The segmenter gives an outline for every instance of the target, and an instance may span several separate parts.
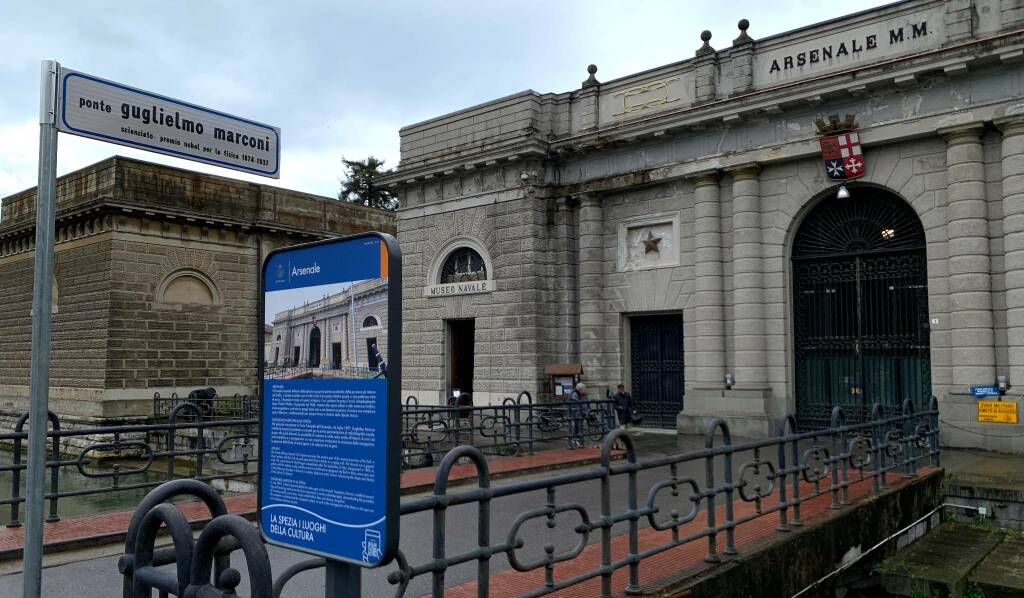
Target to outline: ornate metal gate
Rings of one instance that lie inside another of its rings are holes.
[[[850,424],[869,420],[873,403],[880,403],[887,415],[897,413],[903,400],[911,399],[917,409],[927,408],[931,392],[927,279],[924,229],[910,206],[896,196],[879,190],[858,189],[850,200],[827,199],[813,209],[799,229],[793,248],[795,360],[797,418],[802,429],[827,428],[832,407],[841,405]]]
[[[682,318],[678,315],[637,316],[630,318],[631,354],[631,389],[634,402],[643,419],[643,425],[666,428],[675,428],[677,415],[682,408],[684,391]]]

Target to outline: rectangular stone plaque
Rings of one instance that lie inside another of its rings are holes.
[[[473,281],[441,284],[428,286],[424,288],[424,296],[429,297],[437,297],[452,296],[493,292],[496,288],[496,284],[494,280],[483,280],[481,281]]]
[[[978,401],[978,422],[985,423],[1003,423],[1018,424],[1017,403],[1014,401]]]
[[[760,45],[754,57],[753,67],[754,85],[758,88],[779,84],[865,63],[881,61],[902,54],[937,48],[946,40],[944,21],[945,9],[942,3],[933,3],[921,10],[899,13],[839,29],[834,27],[824,32],[814,31],[815,36],[788,36],[776,43],[766,42]],[[852,18],[842,23],[857,23]]]

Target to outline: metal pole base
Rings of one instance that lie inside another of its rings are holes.
[[[361,598],[361,578],[362,568],[354,565],[350,565],[339,561],[327,560],[325,567],[325,598]]]

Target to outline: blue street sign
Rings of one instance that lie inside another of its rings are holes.
[[[1000,396],[1000,392],[996,386],[976,386],[972,385],[970,388],[972,395],[977,398],[992,397],[996,397]]]
[[[262,273],[259,330],[261,396],[260,477],[258,492],[259,527],[268,542],[356,565],[377,566],[391,561],[397,549],[399,534],[401,291],[401,259],[397,241],[389,235],[372,233],[273,251],[265,260]]]

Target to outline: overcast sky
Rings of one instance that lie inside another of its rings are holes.
[[[883,4],[868,0],[829,3],[818,0],[654,1],[559,0],[393,1],[376,0],[264,1],[189,0],[132,2],[0,0],[0,197],[35,185],[37,174],[39,69],[42,59],[55,59],[70,68],[277,126],[282,129],[281,187],[332,196],[338,194],[341,156],[359,160],[371,154],[386,160],[386,168],[398,164],[399,127],[525,89],[556,93],[578,88],[590,62],[599,65],[598,80],[608,80],[694,56],[702,29],[713,31],[712,46],[725,49],[737,35],[736,21],[747,17],[755,39]],[[58,175],[118,154],[239,178],[274,183],[267,179],[63,134],[59,142]]]
[[[306,304],[343,291],[352,286],[353,282],[347,282],[305,287],[269,292],[265,293],[265,305],[264,312],[266,324],[272,324],[275,316],[280,312],[302,306]]]

